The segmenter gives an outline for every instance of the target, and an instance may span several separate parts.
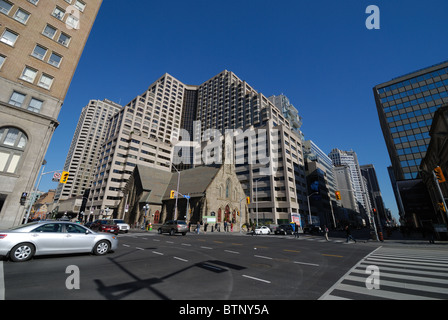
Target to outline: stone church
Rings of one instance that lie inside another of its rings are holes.
[[[161,224],[166,221],[176,219],[176,198],[172,199],[170,195],[172,190],[177,191],[177,185],[179,180],[179,193],[177,201],[177,219],[184,220],[189,224],[196,225],[198,221],[202,223],[202,229],[207,223],[209,231],[218,229],[223,232],[225,224],[228,231],[237,231],[249,221],[249,212],[246,202],[246,196],[236,175],[234,166],[230,164],[224,164],[220,167],[202,166],[180,172],[180,178],[177,172],[173,173],[139,165],[135,169],[124,191],[125,195],[124,199],[120,205],[118,212],[122,212],[127,208],[125,219],[130,225],[140,225],[148,221],[155,225]]]

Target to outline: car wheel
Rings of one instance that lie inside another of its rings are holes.
[[[15,262],[24,262],[29,260],[33,257],[35,252],[35,248],[32,244],[28,243],[22,243],[17,245],[11,250],[10,255],[10,259]]]
[[[162,229],[160,227],[158,230],[158,234],[162,234]]]
[[[173,229],[170,230],[170,235],[173,236],[175,235],[175,230]]]
[[[93,252],[96,255],[104,255],[108,253],[110,249],[110,245],[108,241],[102,240],[103,241],[99,241],[95,246]]]

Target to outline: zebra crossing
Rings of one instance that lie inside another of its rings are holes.
[[[448,299],[448,249],[412,248],[387,247],[380,247],[363,259],[322,296],[319,300],[444,300]]]

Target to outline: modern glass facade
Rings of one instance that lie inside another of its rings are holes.
[[[390,170],[392,184],[394,189],[400,214],[403,220],[412,221],[414,226],[418,226],[419,216],[423,217],[428,210],[432,210],[432,206],[420,178],[420,165],[426,154],[431,138],[429,134],[434,114],[439,107],[448,102],[448,61],[447,61],[410,73],[374,87],[373,89],[381,126],[392,165],[392,170]],[[420,198],[418,202],[404,200]]]

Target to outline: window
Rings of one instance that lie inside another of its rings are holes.
[[[10,99],[9,104],[13,105],[17,107],[21,107],[26,96],[25,94],[22,94],[18,92],[14,91]]]
[[[53,82],[54,78],[48,75],[44,74],[43,73],[39,81],[38,86],[42,87],[49,90],[50,89]]]
[[[75,6],[79,11],[83,12],[85,10],[86,4],[81,1],[77,0],[75,4]]]
[[[12,173],[16,173],[19,163],[28,140],[26,136],[23,132],[18,129],[11,127],[4,127],[0,129],[0,172]]]
[[[61,63],[63,57],[53,52],[50,57],[48,63],[56,67],[59,67]]]
[[[27,22],[30,16],[30,14],[22,9],[19,8],[15,14],[14,17],[14,19],[24,24]]]
[[[62,9],[58,7],[56,7],[53,12],[52,15],[53,16],[58,19],[62,21],[64,17],[65,13],[66,12]]]
[[[33,83],[37,74],[37,70],[31,69],[33,68],[26,67],[25,68],[20,78],[25,81]]]
[[[73,15],[69,15],[66,21],[66,24],[74,29],[79,29],[79,18],[78,18]]]
[[[71,37],[63,33],[61,33],[59,37],[58,42],[59,43],[65,46],[68,46],[70,42]]]
[[[5,30],[1,38],[0,37],[0,41],[12,46],[14,45],[18,37],[19,36],[15,33],[9,30]]]
[[[46,224],[39,227],[33,230],[32,232],[37,233],[61,233],[62,231],[62,224],[58,223],[53,223],[49,224]]]
[[[33,98],[32,98],[28,107],[28,110],[36,113],[40,113],[41,107],[42,109],[43,101]]]
[[[0,70],[3,64],[6,59],[6,57],[2,55],[0,55]]]
[[[0,0],[0,12],[5,14],[8,15],[13,5],[10,3],[6,1],[2,0]]]
[[[47,52],[47,49],[39,45],[36,45],[34,50],[33,51],[32,56],[41,60],[43,60]]]
[[[43,33],[46,36],[52,39],[53,39],[55,34],[56,34],[57,29],[49,25],[47,25],[44,30]]]
[[[36,4],[40,1],[38,0],[28,0],[28,2],[33,3],[31,4],[38,5]]]

